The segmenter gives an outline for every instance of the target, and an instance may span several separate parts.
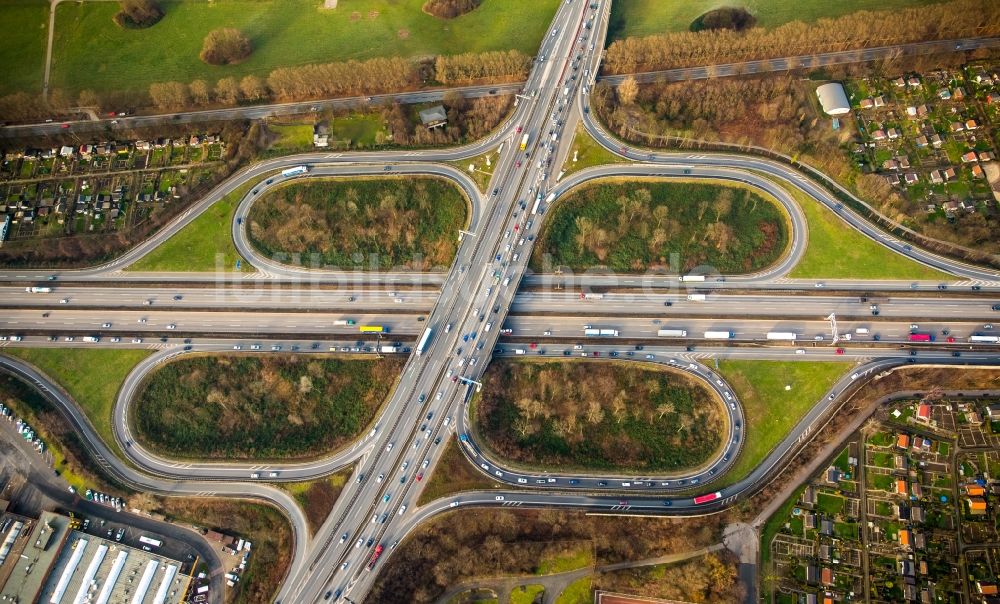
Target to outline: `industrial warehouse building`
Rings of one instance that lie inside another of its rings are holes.
[[[833,82],[819,86],[816,91],[817,96],[824,111],[827,115],[834,116],[844,115],[850,112],[850,104],[843,86],[839,83]]]
[[[181,573],[183,564],[150,551],[129,547],[113,540],[75,530],[71,518],[43,511],[38,521],[5,515],[0,531],[0,552],[4,552],[0,564],[0,602],[57,604],[79,602],[95,604],[123,603],[132,604],[178,604],[186,600],[192,577]]]

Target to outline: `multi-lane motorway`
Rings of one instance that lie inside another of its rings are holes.
[[[620,513],[699,513],[720,508],[766,483],[848,393],[877,374],[908,363],[996,365],[1000,357],[993,346],[968,343],[969,336],[995,333],[992,295],[1000,291],[997,272],[961,263],[901,242],[840,205],[834,195],[788,165],[745,155],[651,152],[620,144],[586,111],[605,37],[610,1],[569,0],[559,6],[513,115],[491,136],[464,147],[433,151],[313,153],[270,160],[247,167],[220,185],[153,237],[108,264],[81,270],[0,270],[0,299],[3,346],[156,347],[125,380],[114,409],[115,446],[103,442],[67,394],[31,366],[0,355],[0,366],[38,386],[72,421],[99,462],[126,483],[163,493],[259,497],[280,506],[289,515],[296,538],[292,568],[275,599],[288,604],[346,597],[362,602],[396,543],[428,516],[455,508],[488,505],[555,506]],[[461,447],[479,470],[511,489],[449,497],[418,508],[416,501],[449,436],[470,433],[467,404],[493,354],[520,356],[516,350],[535,356],[656,363],[689,373],[712,389],[727,412],[727,429],[716,455],[702,467],[670,476],[581,475],[520,470],[494,458],[472,437]],[[129,406],[144,376],[162,363],[191,354],[239,351],[246,354],[348,352],[363,354],[372,341],[357,342],[356,324],[382,324],[413,350],[382,413],[356,443],[327,457],[302,463],[266,464],[164,459],[137,442],[128,421]],[[587,181],[608,176],[730,180],[773,194],[789,216],[790,246],[776,265],[752,275],[711,276],[704,282],[681,284],[676,276],[526,275],[534,239],[552,201]],[[298,165],[310,166],[308,177],[429,174],[456,182],[470,201],[469,221],[452,267],[378,273],[333,267],[293,266],[260,256],[246,240],[244,216],[267,189],[288,183],[279,170]],[[844,361],[844,375],[749,476],[725,487],[713,486],[740,452],[746,418],[735,392],[703,360],[731,358]],[[833,210],[844,222],[890,251],[956,276],[949,282],[794,281],[786,277],[805,249],[807,233],[802,212],[783,187],[794,187]],[[230,233],[241,255],[260,271],[254,274],[143,274],[123,270],[195,219],[216,200],[245,184],[252,185],[238,208]],[[353,462],[357,468],[324,524],[310,538],[300,511],[288,495],[267,483],[322,477]],[[596,141],[633,163],[590,168],[555,183],[580,120]],[[486,195],[461,171],[444,164],[496,149],[502,145]],[[619,340],[584,337],[586,325],[617,329]],[[795,332],[797,341],[768,346],[767,332]],[[707,505],[696,505],[690,493],[718,490],[720,497]],[[907,345],[912,332],[933,334],[936,341]],[[373,563],[368,539],[384,548],[383,559]],[[688,332],[672,342],[657,334],[667,328]],[[705,331],[731,332],[726,342],[704,338]],[[829,314],[836,314],[840,341],[834,342]],[[32,283],[52,288],[51,292],[26,293]],[[619,288],[582,298],[592,287]],[[545,283],[564,285],[565,291],[546,291]]]

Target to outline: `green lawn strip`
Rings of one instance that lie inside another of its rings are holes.
[[[562,169],[568,174],[594,166],[625,162],[623,158],[612,153],[597,143],[589,133],[584,129],[582,125],[578,125],[570,152],[567,157]],[[574,163],[574,153],[576,158]]]
[[[454,258],[457,248],[457,234],[466,224],[469,205],[461,189],[442,177],[388,177],[370,178],[335,178],[295,182],[261,194],[246,216],[250,241],[262,255],[272,258],[300,256],[302,263],[312,263],[314,257],[324,266],[353,267],[360,257],[367,261],[374,256],[380,269],[387,270],[402,266],[447,267]]]
[[[499,160],[498,147],[473,158],[448,162],[451,165],[457,168],[470,177],[476,184],[481,193],[486,193],[491,178]],[[490,162],[489,166],[486,162],[488,158]]]
[[[792,270],[788,277],[810,279],[819,278],[937,280],[953,280],[953,276],[917,263],[891,251],[861,234],[834,215],[834,213],[798,189],[785,187],[802,209],[808,224],[808,245],[801,259]]]
[[[539,564],[535,572],[536,575],[544,575],[555,574],[579,569],[588,567],[594,565],[593,546],[589,543],[583,543],[576,549],[570,552],[544,558]]]
[[[438,19],[421,11],[424,0],[353,0],[342,2],[337,9],[323,11],[321,0],[218,0],[214,2],[161,1],[165,17],[149,29],[125,30],[111,22],[119,4],[112,2],[61,3],[57,11],[52,81],[54,87],[75,91],[85,88],[101,91],[111,89],[146,90],[151,82],[175,81],[188,82],[200,78],[212,83],[222,77],[265,76],[276,67],[366,59],[383,56],[411,57],[513,49],[534,55],[561,0],[488,0],[469,14],[451,20]],[[210,66],[198,59],[205,34],[220,27],[235,27],[250,37],[254,52],[239,65]],[[33,28],[43,43],[44,32]]]
[[[533,584],[529,585],[524,585],[516,587],[510,592],[509,604],[532,604],[538,596],[544,592],[544,588],[542,585]]]
[[[819,493],[817,499],[817,508],[824,513],[831,515],[836,515],[844,512],[845,505],[845,501],[843,497],[826,493]]]
[[[267,129],[279,137],[271,144],[269,150],[276,151],[294,151],[313,147],[313,124],[293,123],[285,124],[271,123],[267,125]]]
[[[231,229],[237,207],[240,201],[253,184],[249,183],[234,190],[210,206],[194,220],[149,253],[124,269],[128,271],[157,272],[214,272],[219,266],[224,271],[253,272],[254,268],[237,253],[231,234]],[[222,254],[221,264],[217,267],[216,256]],[[237,260],[241,261],[240,268],[236,268]]]
[[[744,477],[764,460],[767,455],[791,430],[794,426],[820,399],[834,382],[852,367],[848,364],[837,362],[751,361],[722,360],[719,364],[720,372],[736,393],[743,407],[746,423],[743,429],[743,445],[739,456],[720,486],[728,485]]]
[[[31,363],[57,382],[68,392],[82,409],[100,436],[113,451],[120,451],[115,442],[112,429],[112,413],[118,390],[128,374],[138,363],[151,354],[152,350],[136,349],[26,348],[5,348],[4,352]]]
[[[556,604],[588,604],[592,601],[591,590],[592,577],[588,576],[571,583],[556,599]]]
[[[291,494],[306,515],[312,535],[322,525],[336,501],[348,479],[354,471],[354,467],[352,466],[339,472],[326,477],[311,481],[283,483],[280,486]]]
[[[792,510],[796,505],[805,489],[804,486],[797,489],[767,521],[761,531],[761,558],[762,562],[765,567],[764,577],[769,576],[766,567],[771,557],[771,544],[773,540],[785,524],[789,522]]]
[[[32,94],[39,94],[42,89],[48,18],[48,3],[35,0],[7,0],[0,5],[0,65],[5,65],[3,77],[0,77],[0,96],[19,91],[25,91]]]
[[[425,477],[426,484],[417,502],[417,506],[422,506],[436,499],[464,491],[485,490],[500,488],[500,484],[491,480],[481,473],[468,462],[459,447],[457,438],[450,438],[444,445],[446,449],[438,463],[434,467],[429,477]]]
[[[724,6],[739,6],[748,4],[744,2],[727,3],[716,0],[621,0],[613,3],[608,41],[633,36],[643,36],[672,31],[686,31],[694,20],[705,12]],[[889,10],[931,4],[938,0],[845,0],[833,3],[822,0],[770,0],[766,2],[751,3],[748,8],[757,19],[759,26],[770,28],[792,21],[812,22],[822,18],[832,18],[860,10]]]

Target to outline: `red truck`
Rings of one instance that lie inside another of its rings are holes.
[[[367,566],[367,569],[370,570],[375,566],[382,553],[384,548],[382,544],[378,544],[375,549],[373,553]]]

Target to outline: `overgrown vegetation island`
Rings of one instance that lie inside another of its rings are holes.
[[[432,178],[341,179],[292,184],[273,191],[255,202],[249,213],[249,233],[252,243],[265,255],[272,258],[299,254],[303,263],[312,262],[313,254],[324,265],[347,267],[370,262],[373,254],[378,264],[374,269],[421,265],[440,267],[449,265],[457,251],[457,232],[465,226],[467,203],[461,192],[448,181]]]
[[[767,267],[780,258],[788,246],[788,220],[777,204],[747,189],[711,184],[666,182],[604,182],[584,186],[556,204],[532,253],[531,268],[537,271],[546,266],[566,266],[577,272],[602,265],[619,272],[643,272],[653,268],[664,268],[684,272],[697,266],[708,265],[723,273],[750,273]]]
[[[308,458],[329,453],[358,436],[371,420],[392,388],[403,365],[403,360],[392,356],[378,360],[272,355],[260,357],[222,355],[193,357],[165,364],[148,376],[130,414],[139,440],[146,446],[168,455],[185,458],[270,459]]]
[[[728,422],[721,402],[709,388],[676,371],[627,363],[571,361],[528,362],[497,360],[492,363],[483,378],[484,389],[474,408],[476,428],[481,431],[485,444],[501,457],[523,465],[551,468],[655,472],[669,472],[696,467],[710,460],[717,451]]]

